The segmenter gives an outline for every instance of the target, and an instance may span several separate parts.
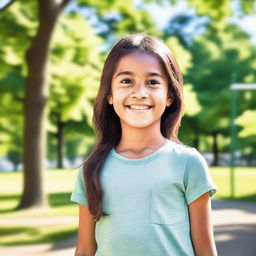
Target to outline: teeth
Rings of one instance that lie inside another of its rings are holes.
[[[139,110],[145,110],[150,108],[150,106],[144,106],[134,105],[130,105],[131,110],[132,109]]]

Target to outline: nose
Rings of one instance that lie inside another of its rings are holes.
[[[138,84],[136,85],[135,85],[131,94],[131,97],[134,98],[146,98],[148,97],[148,93],[147,93],[146,89],[143,84]]]

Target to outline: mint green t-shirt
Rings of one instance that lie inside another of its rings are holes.
[[[188,205],[203,194],[209,192],[211,196],[216,193],[217,189],[212,180],[209,173],[207,164],[204,158],[196,149],[167,140],[164,146],[152,154],[146,157],[138,159],[133,159],[127,158],[117,153],[113,148],[107,157],[101,175],[101,183],[104,194],[103,199],[103,211],[111,215],[101,218],[96,224],[95,236],[98,247],[95,256],[190,256],[195,255],[190,235],[190,229]],[[82,169],[80,169],[73,192],[71,196],[71,200],[80,204],[87,206],[87,201]]]

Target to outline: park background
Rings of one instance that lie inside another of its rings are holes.
[[[219,190],[214,198],[228,202],[245,201],[251,206],[256,204],[256,90],[240,90],[235,93],[236,113],[232,124],[232,97],[231,85],[235,83],[256,84],[256,0],[185,0],[153,1],[111,0],[107,1],[93,0],[18,0],[16,1],[0,1],[0,105],[0,244],[7,252],[8,248],[26,248],[33,245],[40,245],[42,249],[54,250],[56,244],[72,248],[77,230],[78,206],[68,200],[73,187],[78,166],[90,151],[95,141],[92,120],[93,103],[96,95],[104,59],[111,47],[120,37],[133,32],[146,32],[162,39],[170,48],[176,57],[184,75],[185,113],[180,127],[179,138],[184,144],[197,148],[207,160],[211,174]],[[236,240],[229,235],[229,240]],[[230,169],[230,164],[236,166]],[[231,186],[233,180],[233,192]]]

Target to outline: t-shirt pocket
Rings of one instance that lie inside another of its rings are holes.
[[[185,203],[184,196],[175,188],[168,188],[162,189],[157,188],[153,188],[151,189],[150,200],[150,223],[157,224],[173,225],[185,221],[186,214],[185,213],[186,209],[185,208]]]

